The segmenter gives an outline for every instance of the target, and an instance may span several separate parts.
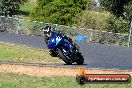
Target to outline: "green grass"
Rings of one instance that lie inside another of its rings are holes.
[[[99,85],[95,84],[86,84],[82,86],[81,86],[78,84],[77,83],[75,77],[66,76],[60,77],[43,77],[41,78],[33,77],[25,75],[21,75],[9,73],[0,73],[0,88],[132,88],[132,83],[128,84],[97,84]]]
[[[25,15],[29,15],[32,10],[34,9],[35,5],[33,5],[27,2],[28,3],[26,3],[23,5],[21,5],[20,10],[20,14]]]
[[[60,60],[56,57],[51,57],[48,52],[48,50],[43,50],[35,49],[28,47],[24,46],[12,45],[8,44],[0,43],[0,61],[11,61],[26,62],[59,62]]]

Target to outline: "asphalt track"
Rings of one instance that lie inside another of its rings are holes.
[[[83,66],[87,68],[87,69],[92,68],[110,69],[129,70],[132,70],[132,48],[125,47],[121,46],[115,46],[102,44],[98,44],[88,43],[90,44],[82,43],[76,43],[80,46],[80,50],[85,59],[85,64]],[[24,45],[35,48],[42,49],[47,49],[46,45],[44,41],[43,37],[38,36],[24,35],[11,34],[6,32],[0,32],[0,42],[10,43],[13,44]],[[63,63],[54,63],[51,65],[62,66],[75,67],[78,65],[66,65]]]

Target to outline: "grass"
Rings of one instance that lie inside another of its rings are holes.
[[[25,15],[29,15],[32,10],[34,9],[35,5],[34,5],[30,3],[27,2],[23,5],[21,5],[20,10],[20,14]]]
[[[48,50],[43,50],[35,49],[28,47],[24,46],[12,45],[8,44],[0,43],[0,61],[10,61],[25,62],[59,62],[60,60],[56,57],[51,57],[48,52]]]
[[[81,86],[78,84],[77,83],[75,77],[66,76],[60,77],[45,77],[39,78],[26,75],[23,74],[23,75],[14,74],[10,73],[0,73],[0,88],[132,88],[132,83],[128,84],[97,84],[99,85],[95,84],[86,84],[82,86]]]

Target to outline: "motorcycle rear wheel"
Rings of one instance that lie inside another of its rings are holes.
[[[82,65],[84,63],[84,59],[82,55],[81,54],[80,52],[78,55],[78,60],[76,60],[76,62],[78,65]]]

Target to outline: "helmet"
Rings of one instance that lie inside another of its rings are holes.
[[[43,31],[46,36],[49,36],[50,35],[52,31],[51,26],[47,26],[43,28]]]
[[[44,33],[45,32],[49,32],[52,31],[51,28],[51,26],[47,26],[43,28]]]

